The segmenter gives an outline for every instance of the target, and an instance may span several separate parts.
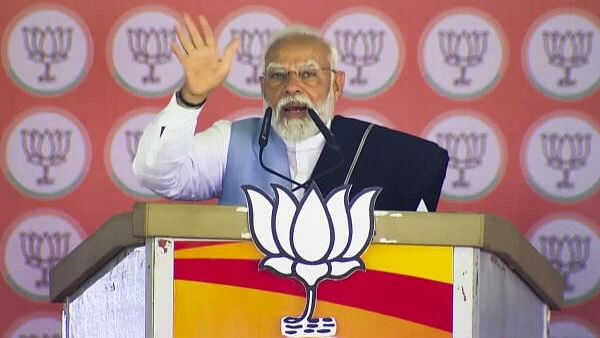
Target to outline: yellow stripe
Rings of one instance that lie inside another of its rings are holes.
[[[420,246],[395,245],[372,244],[367,250],[363,256],[365,264],[369,270],[373,270],[416,277],[451,284],[453,283],[453,252],[452,247]]]
[[[404,275],[436,281],[451,284],[453,280],[452,247],[420,246],[396,245],[372,244],[362,257],[369,270],[385,272]],[[236,259],[257,260],[264,257],[251,242],[230,242],[217,245],[179,250],[175,252],[175,259],[211,258],[216,259]]]
[[[175,251],[175,259],[200,258],[229,259],[245,259],[249,260],[260,259],[264,257],[257,249],[252,242],[225,242],[222,244],[212,245],[203,247],[184,249]]]
[[[179,338],[201,337],[206,338],[257,338],[281,337],[280,328],[280,321],[283,316],[298,315],[303,311],[304,298],[256,290],[188,281],[176,281],[174,300],[174,337]],[[374,337],[383,338],[400,337],[423,338],[450,338],[452,333],[409,321],[351,307],[318,301],[315,317],[335,317],[338,326],[337,337],[356,338]]]

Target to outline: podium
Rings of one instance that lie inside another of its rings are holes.
[[[304,289],[297,281],[276,276],[269,271],[259,270],[258,263],[262,257],[249,238],[247,208],[182,204],[138,203],[130,213],[114,216],[55,266],[51,272],[50,298],[54,302],[63,302],[62,337],[281,337],[279,325],[282,317],[299,314],[304,304]],[[376,232],[372,243],[362,257],[367,271],[358,271],[342,281],[324,281],[319,285],[316,316],[336,318],[338,337],[441,337],[522,338],[548,337],[549,312],[562,306],[562,278],[550,265],[510,223],[494,216],[481,214],[397,212],[376,211]]]

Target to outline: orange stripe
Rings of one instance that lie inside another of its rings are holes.
[[[283,316],[300,314],[304,305],[304,298],[236,287],[184,281],[175,281],[174,301],[175,323],[174,322],[175,337],[230,338],[281,337],[279,323]],[[319,301],[315,316],[320,317],[332,316],[336,319],[338,326],[337,336],[347,338],[381,337],[442,338],[451,338],[451,333],[408,321],[350,307]]]

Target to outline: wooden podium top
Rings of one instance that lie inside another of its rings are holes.
[[[51,270],[50,300],[60,302],[75,291],[115,255],[128,247],[142,245],[148,237],[200,238],[207,239],[250,240],[250,235],[247,225],[247,208],[233,207],[164,203],[136,203],[133,212],[115,216],[77,247]],[[553,309],[560,309],[563,305],[563,290],[562,279],[558,272],[553,269],[548,262],[509,222],[494,216],[483,214],[396,212],[388,212],[376,211],[376,233],[372,243],[404,245],[461,246],[478,248],[493,253],[499,257],[528,284],[535,293]]]

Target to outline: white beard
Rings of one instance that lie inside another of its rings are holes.
[[[281,113],[284,106],[291,102],[295,102],[307,105],[309,107],[313,108],[325,125],[332,119],[335,101],[332,88],[330,88],[327,96],[323,103],[319,105],[314,105],[306,95],[300,94],[283,97],[276,105],[273,110],[273,118],[271,124],[278,135],[288,142],[298,142],[306,139],[319,133],[319,131],[315,124],[308,114],[302,118],[285,118]],[[265,108],[269,106],[267,102],[263,100]]]

